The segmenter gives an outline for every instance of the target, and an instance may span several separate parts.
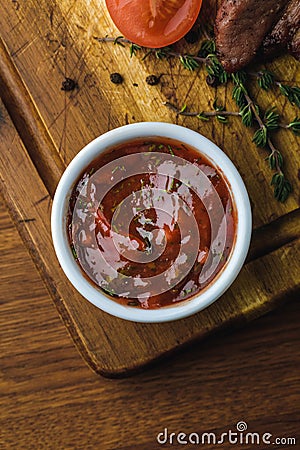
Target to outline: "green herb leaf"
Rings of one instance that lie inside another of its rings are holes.
[[[187,106],[185,103],[180,110],[179,113],[180,114],[182,114],[185,110],[186,112]]]
[[[232,75],[232,77],[234,81],[234,83],[241,85],[244,85],[247,79],[246,72],[242,71],[238,71]]]
[[[187,70],[193,71],[199,68],[199,64],[204,63],[208,75],[206,79],[208,85],[215,86],[233,80],[232,96],[239,108],[239,112],[233,111],[226,111],[225,106],[218,104],[216,99],[213,105],[214,111],[207,111],[195,112],[189,111],[186,103],[180,109],[168,102],[164,104],[178,114],[197,118],[207,122],[212,116],[222,123],[226,123],[228,116],[240,116],[243,124],[247,127],[253,126],[254,121],[259,125],[253,136],[253,142],[259,147],[264,147],[271,151],[267,158],[271,170],[275,170],[272,180],[272,186],[274,186],[274,195],[280,201],[285,201],[292,189],[290,182],[286,179],[283,170],[283,156],[274,146],[269,134],[280,127],[292,131],[295,135],[300,136],[300,119],[297,115],[291,122],[286,125],[280,122],[280,117],[275,108],[269,108],[263,116],[259,107],[253,100],[249,94],[246,85],[247,77],[254,75],[260,88],[267,91],[275,85],[279,87],[281,94],[285,96],[291,104],[300,108],[300,88],[296,86],[290,86],[276,80],[275,75],[266,69],[253,74],[241,71],[229,75],[220,63],[216,54],[216,43],[211,39],[203,41],[197,56],[182,54],[169,47],[157,49],[151,49],[139,46],[120,36],[113,38],[107,36],[103,38],[94,38],[101,42],[110,42],[123,46],[130,46],[130,56],[135,55],[140,50],[145,51],[144,59],[153,53],[158,59],[169,58],[177,58]],[[172,147],[167,146],[171,154],[174,155]]]
[[[265,147],[267,143],[267,137],[268,137],[267,133],[267,129],[264,125],[256,131],[253,137],[252,141],[259,147]]]
[[[215,77],[221,85],[227,82],[230,77],[230,75],[225,71],[223,67],[220,63],[216,55],[214,54],[209,54],[207,57],[207,61],[205,66],[207,71],[209,75]]]
[[[71,248],[72,254],[74,258],[74,259],[78,259],[78,256],[76,250],[73,243],[72,245],[71,243]]]
[[[209,117],[206,116],[204,112],[202,112],[196,115],[196,117],[200,120],[205,121],[209,121]]]
[[[271,185],[274,186],[274,195],[276,199],[282,203],[286,201],[289,195],[292,191],[292,187],[291,184],[285,177],[282,173],[275,173],[272,178]]]
[[[232,75],[233,82],[234,84],[232,92],[232,97],[235,101],[239,108],[243,108],[247,105],[247,101],[246,100],[245,95],[249,95],[248,94],[247,90],[244,84],[246,80],[246,76],[245,72],[241,71],[240,71],[233,74]]]
[[[300,89],[299,87],[284,85],[281,83],[279,83],[279,87],[281,94],[285,96],[289,101],[292,105],[296,105],[299,109],[300,107]]]
[[[136,56],[137,51],[141,50],[141,47],[139,45],[132,43],[130,45],[130,57],[135,56]]]
[[[219,122],[224,124],[228,123],[228,118],[224,116],[220,115],[217,115],[216,117]]]
[[[277,150],[274,153],[274,151],[265,159],[268,159],[269,165],[272,170],[281,169],[282,169],[283,165],[283,158],[281,153]]]
[[[264,121],[265,125],[268,130],[274,130],[279,128],[279,115],[275,108],[274,107],[267,110],[264,116]]]
[[[288,124],[287,128],[290,128],[292,131],[296,136],[300,136],[300,117],[296,116],[293,121],[292,121]]]
[[[109,288],[108,286],[101,285],[101,287],[103,290],[105,292],[111,296],[116,296],[116,294],[114,290]]]
[[[172,156],[175,156],[174,152],[171,146],[172,145],[167,144],[169,145],[167,146],[169,151]]]
[[[212,40],[206,40],[202,42],[201,47],[198,53],[198,56],[204,58],[205,58],[210,54],[215,54],[216,50],[216,46],[214,41]]]
[[[168,57],[171,50],[170,47],[162,47],[164,48],[157,49],[155,52],[155,54],[156,58],[161,59],[167,58]]]
[[[199,66],[198,62],[196,61],[192,55],[180,55],[180,57],[179,58],[181,63],[185,69],[192,71],[193,71],[200,67]]]
[[[218,100],[217,97],[213,103],[213,107],[215,111],[225,111],[225,108],[222,104],[218,104]]]
[[[247,127],[251,127],[253,124],[253,113],[251,108],[248,104],[241,108],[240,113],[242,119],[242,123]]]
[[[124,40],[124,37],[120,35],[121,36],[118,36],[114,39],[113,44],[116,45],[120,45],[121,47],[125,47],[125,46],[121,41],[123,38]]]

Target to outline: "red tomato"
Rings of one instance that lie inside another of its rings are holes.
[[[112,19],[124,37],[139,45],[147,47],[156,48],[167,46],[177,41],[185,35],[191,28],[197,19],[201,6],[202,0],[106,0],[107,7]]]

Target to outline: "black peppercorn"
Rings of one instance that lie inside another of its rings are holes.
[[[160,77],[158,77],[155,75],[150,75],[146,77],[146,83],[151,86],[156,85],[159,83]]]
[[[117,84],[121,84],[123,82],[123,78],[121,74],[117,73],[114,73],[110,74],[110,79],[112,83]]]
[[[62,83],[61,90],[68,92],[68,91],[72,91],[76,88],[78,88],[78,83],[73,79],[66,77],[64,81]]]

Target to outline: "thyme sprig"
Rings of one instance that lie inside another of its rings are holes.
[[[177,108],[175,105],[168,101],[162,104],[167,107],[178,115],[189,117],[194,117],[206,121],[215,117],[218,121],[218,116],[222,116],[226,118],[226,119],[231,116],[234,117],[240,117],[244,125],[251,120],[251,124],[246,126],[253,126],[253,112],[248,104],[243,108],[239,111],[227,111],[224,106],[220,106],[213,111],[193,111],[189,110],[187,104],[184,104],[181,108]],[[300,135],[300,118],[296,117],[293,121],[287,124],[280,122],[278,124],[278,128],[280,128],[288,130],[288,129],[292,130],[295,135]],[[223,119],[219,120],[219,121],[224,123]]]
[[[200,120],[207,121],[214,116],[219,121],[224,123],[228,116],[240,116],[240,112],[226,111],[223,106],[217,106],[216,102],[214,103],[215,107],[215,111],[202,111],[198,112],[192,111],[188,111],[186,103],[180,110],[173,104],[169,102],[164,102],[164,105],[173,111],[178,115],[190,117],[196,117]]]
[[[233,77],[234,87],[232,95],[238,106],[243,108],[247,108],[252,111],[252,115],[259,127],[254,134],[252,140],[257,146],[269,150],[269,154],[266,159],[267,159],[271,170],[275,171],[272,177],[271,184],[274,189],[274,197],[281,202],[285,202],[292,190],[291,184],[283,172],[283,158],[282,154],[274,145],[270,136],[270,132],[278,129],[280,125],[278,112],[273,108],[268,109],[262,117],[261,114],[260,109],[251,98],[245,85],[246,79],[244,72],[237,72]]]
[[[267,70],[262,70],[256,74],[257,78],[257,82],[260,88],[266,91],[267,91],[274,85],[275,79],[275,75],[271,72]]]
[[[287,129],[291,129],[293,133],[297,136],[300,136],[300,117],[296,116],[290,123],[286,125],[280,124],[279,125]]]
[[[282,95],[284,95],[289,101],[292,105],[296,105],[299,109],[300,107],[300,88],[296,86],[292,86],[284,85],[280,82],[275,83],[279,86],[279,89]]]
[[[206,59],[207,58],[188,54],[184,54],[175,51],[170,48],[172,47],[154,48],[142,47],[123,37],[124,36],[119,36],[115,38],[107,36],[101,38],[94,36],[95,40],[101,43],[112,43],[119,46],[124,47],[129,46],[130,57],[136,56],[139,51],[143,51],[145,53],[142,60],[144,60],[153,53],[157,59],[162,59],[171,57],[179,59],[182,65],[188,70],[194,70],[198,68],[201,64],[206,63]]]
[[[240,111],[226,111],[225,107],[214,102],[212,111],[189,111],[186,104],[180,109],[168,102],[164,104],[179,115],[194,117],[206,121],[213,117],[223,124],[227,123],[229,116],[239,116],[246,127],[258,126],[252,137],[253,142],[259,147],[266,148],[269,152],[267,158],[270,168],[275,171],[271,181],[274,191],[275,198],[282,202],[286,200],[292,188],[283,171],[283,157],[281,153],[274,145],[270,136],[272,132],[280,128],[292,131],[295,135],[300,136],[300,117],[296,116],[290,123],[285,124],[280,121],[280,117],[275,108],[270,108],[262,114],[259,107],[250,96],[246,86],[248,76],[256,77],[259,88],[266,91],[271,89],[278,88],[281,95],[285,96],[292,105],[300,108],[300,88],[296,86],[290,86],[276,79],[276,75],[265,69],[258,72],[242,71],[229,75],[223,68],[216,54],[216,48],[214,40],[208,39],[202,42],[201,47],[196,55],[174,51],[172,47],[156,48],[150,48],[142,47],[121,36],[113,37],[106,36],[102,38],[94,37],[98,42],[111,42],[122,47],[129,46],[130,57],[136,56],[138,52],[144,52],[143,61],[151,55],[159,59],[170,58],[177,58],[184,68],[190,71],[198,70],[202,64],[208,73],[207,82],[212,87],[232,81],[232,96]]]
[[[249,75],[257,78],[257,82],[260,88],[267,91],[276,86],[279,88],[281,95],[285,96],[292,105],[296,105],[300,109],[300,88],[297,86],[291,86],[284,84],[281,81],[277,80],[275,74],[267,70],[262,70],[258,72],[248,72]]]
[[[186,70],[193,71],[199,68],[203,63],[210,77],[214,77],[219,84],[225,83],[232,77],[223,68],[216,55],[216,47],[213,39],[204,40],[201,45],[200,49],[196,55],[185,53],[176,52],[171,47],[155,48],[142,47],[123,37],[124,36],[110,37],[111,36],[100,37],[94,36],[95,41],[102,43],[112,43],[124,47],[129,46],[130,57],[136,56],[139,51],[145,52],[142,61],[152,54],[158,59],[171,58],[177,58]],[[281,94],[288,98],[291,104],[295,105],[300,108],[300,88],[297,86],[289,86],[276,79],[275,74],[265,69],[258,72],[246,71],[245,73],[250,76],[255,77],[260,88],[268,90],[276,86],[279,88]]]

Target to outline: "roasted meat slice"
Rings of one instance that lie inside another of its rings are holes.
[[[217,50],[222,64],[227,72],[233,72],[239,70],[250,62],[254,57],[264,38],[271,28],[274,22],[278,20],[278,16],[282,10],[287,4],[289,0],[225,0],[218,11],[216,21],[215,29]]]
[[[294,35],[299,31],[300,25],[300,0],[290,0],[283,14],[273,28],[267,35],[264,39],[262,46],[264,56],[269,57],[273,57],[279,54],[283,49],[287,47],[289,43],[293,40]],[[291,47],[291,52],[293,52],[292,49],[292,44]]]

